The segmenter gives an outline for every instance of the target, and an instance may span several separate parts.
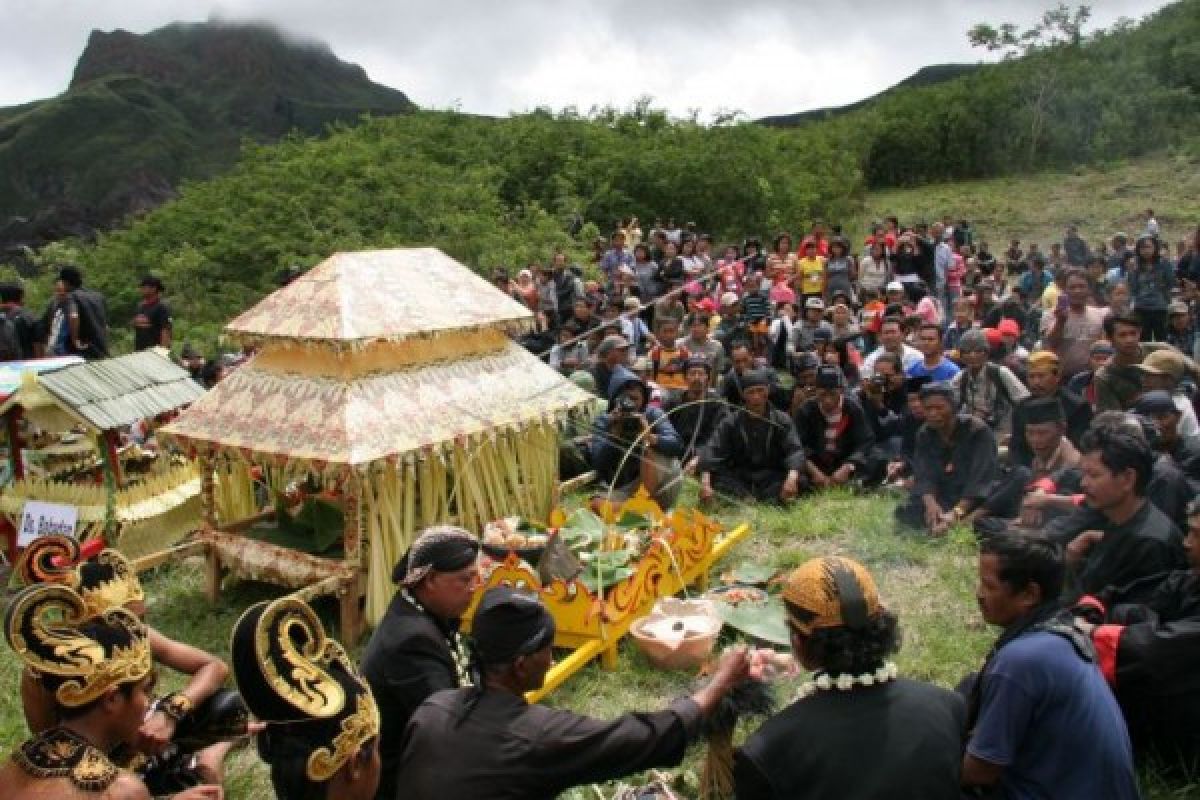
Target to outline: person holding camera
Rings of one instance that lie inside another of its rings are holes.
[[[614,504],[624,502],[641,487],[665,510],[671,508],[677,499],[682,485],[680,458],[684,449],[683,442],[662,409],[648,406],[649,392],[648,386],[625,367],[619,365],[614,371],[609,386],[609,401],[608,412],[599,416],[594,422],[590,448],[591,461],[603,490],[592,501],[597,505],[606,500]]]

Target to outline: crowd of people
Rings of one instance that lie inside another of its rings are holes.
[[[978,670],[952,691],[900,676],[891,658],[899,647],[903,610],[887,606],[866,567],[846,557],[815,558],[785,575],[781,599],[795,661],[810,673],[794,700],[760,726],[734,754],[733,773],[738,798],[1137,798],[1140,759],[1187,771],[1200,747],[1200,436],[1194,401],[1200,231],[1170,258],[1152,213],[1141,235],[1090,248],[1073,228],[1047,251],[1017,242],[995,257],[965,221],[903,226],[893,218],[871,228],[860,247],[818,223],[798,242],[782,233],[765,249],[753,238],[714,257],[711,240],[688,226],[656,223],[644,241],[637,220],[626,220],[595,251],[594,268],[573,268],[564,254],[496,284],[535,312],[541,329],[523,342],[596,397],[603,409],[589,428],[570,431],[560,446],[564,474],[595,471],[598,503],[623,499],[641,488],[670,508],[690,475],[703,501],[788,503],[829,487],[898,494],[897,535],[941,536],[954,526],[971,527],[980,538],[976,593],[982,618],[1001,632]],[[20,695],[31,736],[0,769],[0,797],[219,798],[230,741],[252,734],[279,799],[539,798],[682,761],[686,748],[756,674],[757,654],[740,647],[724,653],[695,691],[662,707],[602,720],[526,702],[553,664],[554,619],[536,597],[510,587],[490,588],[479,601],[467,636],[460,625],[480,586],[479,538],[458,527],[424,530],[392,570],[396,593],[358,663],[324,631],[318,616],[295,595],[253,605],[234,626],[230,664],[146,627],[144,594],[131,567],[116,551],[87,552],[65,537],[43,537],[25,551],[16,572],[24,585],[5,615],[5,637],[24,665]],[[96,344],[82,283],[64,279],[59,330],[80,354]],[[181,689],[153,699],[159,669],[182,674]],[[161,285],[150,284],[145,303],[160,303]],[[239,692],[222,688],[231,672]]]

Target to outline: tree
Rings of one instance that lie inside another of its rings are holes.
[[[1038,23],[1022,32],[1012,23],[1001,24],[998,28],[986,23],[978,23],[967,34],[970,44],[995,52],[1003,52],[1005,59],[1024,56],[1026,94],[1025,109],[1029,115],[1027,167],[1036,167],[1050,110],[1060,90],[1061,68],[1067,48],[1078,50],[1082,40],[1082,29],[1091,16],[1091,7],[1082,4],[1073,11],[1065,4],[1060,3],[1056,8],[1046,11]]]

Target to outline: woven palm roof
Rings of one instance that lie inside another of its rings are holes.
[[[230,374],[159,433],[179,442],[186,450],[283,461],[304,460],[319,468],[325,465],[354,466],[436,449],[463,439],[538,423],[556,422],[572,412],[590,408],[595,396],[582,390],[515,343],[509,342],[499,350],[400,370],[343,379],[321,375],[281,372],[265,368],[256,358]]]
[[[0,408],[0,414],[15,406],[41,406],[49,402],[63,409],[72,417],[98,431],[116,429],[188,405],[201,397],[206,391],[194,381],[187,372],[156,350],[149,350],[105,360],[81,363],[38,375],[29,386],[22,386]]]
[[[225,330],[239,342],[258,345],[290,341],[320,343],[338,349],[351,348],[375,341],[401,341],[414,337],[427,337],[450,331],[495,328],[514,334],[530,329],[534,318],[529,310],[435,247],[337,253],[233,320]]]

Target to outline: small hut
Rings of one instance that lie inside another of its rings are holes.
[[[200,462],[202,475],[212,476],[205,493],[206,526],[198,537],[209,546],[210,594],[215,595],[218,569],[314,594],[333,593],[341,596],[343,638],[357,638],[361,598],[372,625],[380,619],[392,595],[391,569],[421,527],[450,520],[477,532],[486,521],[512,514],[544,519],[555,501],[558,427],[569,414],[584,413],[594,399],[510,339],[534,325],[530,311],[437,249],[418,248],[336,254],[229,323],[227,335],[258,353],[163,431]],[[278,498],[304,491],[340,512],[343,522],[339,536],[311,536],[312,548],[296,538],[279,539],[281,511],[260,512],[251,475]]]
[[[168,452],[147,449],[136,443],[121,441],[122,429],[170,414],[200,398],[205,391],[161,350],[149,350],[105,360],[71,364],[46,372],[25,371],[20,385],[0,406],[6,425],[12,481],[0,496],[0,517],[16,529],[28,501],[74,506],[77,514],[76,534],[81,540],[104,535],[108,543],[135,557],[167,547],[194,529],[198,522],[201,481],[192,464]]]

